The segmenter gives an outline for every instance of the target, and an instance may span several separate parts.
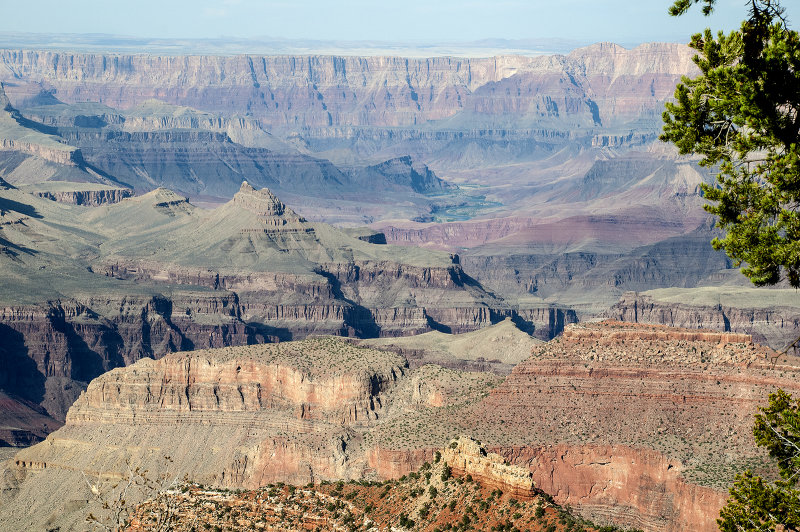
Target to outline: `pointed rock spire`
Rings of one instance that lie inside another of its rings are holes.
[[[0,81],[0,110],[11,110],[11,105],[10,101],[7,96],[4,89],[5,89],[4,84]]]
[[[247,181],[243,181],[239,191],[233,196],[233,203],[238,206],[263,218],[282,218],[289,222],[304,222],[305,220],[299,216],[276,197],[269,189],[265,188],[258,190],[254,189]]]

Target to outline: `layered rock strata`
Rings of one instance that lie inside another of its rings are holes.
[[[133,191],[129,189],[117,188],[119,189],[87,190],[74,190],[54,191],[46,190],[32,191],[31,193],[39,197],[52,200],[58,202],[76,205],[95,206],[117,203],[126,198],[133,196]]]
[[[625,321],[647,324],[660,324],[677,327],[692,328],[705,328],[751,335],[755,340],[780,350],[800,336],[800,299],[797,299],[797,306],[782,305],[778,304],[767,306],[761,304],[750,306],[745,300],[738,304],[734,301],[722,303],[720,299],[728,294],[723,294],[716,305],[690,302],[661,301],[649,294],[630,292],[624,294],[616,304],[603,314],[608,317]],[[767,299],[771,294],[765,291],[763,299]],[[730,292],[720,288],[720,292]]]
[[[3,188],[0,204],[1,255],[6,272],[23,284],[9,283],[0,294],[0,340],[13,348],[16,362],[7,369],[15,375],[2,390],[44,406],[51,416],[63,420],[69,406],[90,380],[110,369],[130,364],[143,357],[158,358],[170,352],[304,338],[315,333],[363,337],[395,336],[438,330],[451,332],[472,331],[513,316],[544,337],[558,332],[560,320],[536,313],[525,319],[462,272],[455,255],[372,244],[330,226],[306,221],[267,190],[258,191],[245,182],[232,201],[213,211],[200,212],[185,197],[163,189],[88,210],[41,200],[12,187]]]
[[[750,433],[756,407],[765,403],[769,393],[779,386],[795,394],[800,391],[795,378],[800,367],[791,357],[773,361],[773,351],[754,345],[747,335],[612,322],[587,325],[571,325],[560,338],[534,350],[532,358],[516,367],[507,381],[489,396],[479,411],[488,426],[503,427],[503,433],[479,435],[514,463],[530,465],[536,483],[563,504],[571,504],[588,513],[647,530],[715,530],[718,510],[726,498],[726,489],[736,473],[761,461]],[[514,440],[521,442],[515,447],[505,447]]]
[[[373,57],[279,56],[193,57],[121,56],[9,50],[0,52],[0,60],[15,80],[51,86],[61,101],[97,101],[113,107],[129,108],[151,98],[211,111],[238,111],[245,108],[272,128],[300,124],[308,128],[342,128],[346,126],[407,126],[454,116],[460,112],[481,115],[511,113],[536,117],[538,122],[556,119],[590,125],[641,117],[643,110],[658,116],[662,99],[670,95],[679,76],[693,72],[690,49],[678,45],[648,44],[629,50],[608,43],[579,49],[566,56],[530,57],[500,57],[481,59]]]
[[[332,338],[290,343],[174,354],[157,361],[146,360],[96,379],[68,413],[66,426],[40,444],[16,455],[13,476],[24,479],[11,494],[23,498],[42,488],[40,482],[82,482],[80,470],[100,478],[113,478],[128,460],[154,465],[168,449],[175,473],[186,473],[204,483],[243,488],[277,480],[302,484],[312,479],[397,477],[435,460],[435,449],[454,434],[468,434],[501,458],[465,457],[467,443],[454,455],[452,467],[505,482],[503,490],[526,492],[530,482],[587,516],[649,530],[711,530],[733,476],[747,467],[768,472],[749,435],[755,410],[777,386],[800,394],[796,377],[800,367],[793,358],[779,357],[741,335],[614,322],[568,326],[563,337],[534,347],[532,357],[517,366],[501,385],[479,374],[459,373],[432,365],[410,370],[403,356],[356,347]],[[527,469],[531,476],[509,467],[504,462]],[[17,513],[14,519],[35,520]],[[202,448],[191,442],[206,441]]]
[[[66,426],[38,446],[20,452],[15,459],[15,472],[23,481],[14,495],[23,500],[43,482],[69,490],[77,489],[82,472],[102,483],[123,473],[128,460],[158,472],[168,467],[170,474],[187,475],[205,484],[253,488],[278,480],[302,484],[319,479],[360,478],[368,468],[362,449],[364,431],[381,420],[387,412],[389,394],[407,371],[405,359],[393,354],[352,346],[341,339],[325,338],[298,342],[178,353],[156,360],[146,359],[126,368],[115,369],[94,380],[69,410]],[[11,505],[0,521],[35,524],[48,517]],[[85,517],[79,512],[72,516],[78,523]],[[170,457],[165,467],[164,455]]]
[[[435,439],[466,433],[513,464],[529,468],[536,486],[552,494],[559,504],[569,504],[590,518],[648,530],[715,530],[717,513],[727,496],[727,489],[737,473],[749,468],[769,474],[762,454],[752,441],[751,428],[757,407],[766,404],[768,394],[780,386],[793,394],[800,393],[796,378],[800,367],[795,357],[775,357],[773,350],[753,344],[746,335],[615,322],[567,325],[562,336],[532,349],[533,356],[514,367],[508,378],[480,402],[452,412],[442,410],[428,413],[429,418],[415,413],[377,438],[384,472],[406,473],[419,465],[419,447],[434,446]],[[422,436],[412,438],[397,436],[415,430]]]

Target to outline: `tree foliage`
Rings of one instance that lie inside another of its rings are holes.
[[[701,156],[700,165],[718,168],[717,186],[703,186],[705,197],[715,204],[706,204],[706,210],[718,216],[718,226],[727,231],[725,237],[711,242],[716,249],[723,249],[737,264],[746,263],[742,271],[757,285],[777,284],[784,276],[793,287],[800,287],[800,115],[800,38],[797,32],[788,28],[783,9],[776,0],[750,0],[749,16],[740,29],[727,35],[721,32],[715,37],[708,29],[692,37],[690,46],[698,52],[694,59],[701,74],[692,80],[685,76],[675,90],[675,102],[665,104],[663,140],[673,142],[682,154],[695,153]],[[704,14],[712,11],[716,0],[675,0],[669,12],[674,15],[684,14],[693,4],[702,4]]]
[[[746,263],[742,271],[757,285],[777,284],[784,275],[793,287],[800,287],[800,97],[800,35],[788,27],[785,12],[777,0],[749,0],[749,15],[738,31],[713,36],[710,30],[692,36],[690,46],[699,53],[693,58],[701,73],[694,80],[684,77],[675,92],[675,102],[665,104],[663,140],[673,142],[682,154],[695,153],[701,156],[700,165],[718,168],[717,186],[704,186],[703,190],[710,203],[705,209],[718,216],[718,226],[727,231],[725,237],[712,242],[715,248],[722,249],[739,264]],[[781,477],[771,483],[748,470],[738,475],[717,521],[722,532],[769,531],[800,531],[800,515],[800,402],[781,390],[769,396],[769,406],[758,409],[753,430],[756,444],[767,449]],[[697,3],[706,16],[713,11],[717,0],[675,0],[669,11],[672,16],[682,15]]]
[[[781,390],[770,395],[768,406],[761,409],[757,415],[753,431],[757,445],[765,447],[775,461],[780,474],[780,479],[770,483],[748,471],[737,476],[736,481],[730,491],[730,499],[720,512],[719,527],[722,532],[763,531],[800,531],[800,492],[797,488],[800,472],[800,401]]]

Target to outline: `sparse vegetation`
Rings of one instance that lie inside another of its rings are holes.
[[[387,530],[392,526],[410,530],[460,531],[465,530],[520,531],[541,532],[545,530],[568,531],[616,531],[614,527],[599,527],[574,515],[566,508],[559,508],[547,494],[536,495],[532,500],[518,500],[503,494],[501,490],[489,490],[481,486],[479,481],[446,482],[439,480],[447,465],[441,462],[427,466],[434,474],[431,481],[436,485],[427,485],[423,475],[416,473],[406,475],[404,480],[381,483],[365,482],[328,482],[302,487],[287,485],[274,485],[251,491],[200,488],[197,484],[186,483],[170,493],[171,503],[179,518],[173,528],[176,532],[187,532],[191,530],[209,530],[248,531],[280,526],[290,529],[313,523],[317,530],[330,530],[338,527],[349,530]],[[146,527],[155,520],[163,504],[153,500],[138,506],[135,516]]]

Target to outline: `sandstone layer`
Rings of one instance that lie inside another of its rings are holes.
[[[606,316],[625,321],[643,323],[660,324],[678,327],[691,328],[699,327],[752,335],[755,340],[781,351],[800,335],[800,298],[791,289],[757,290],[750,288],[705,287],[690,293],[679,290],[664,290],[645,293],[625,293],[615,305],[605,312]]]
[[[454,473],[460,476],[468,475],[484,486],[494,488],[523,500],[530,500],[538,495],[530,470],[516,465],[510,465],[505,458],[497,454],[489,452],[481,446],[479,442],[471,438],[461,437],[449,444],[441,454],[442,459],[451,467]]]

